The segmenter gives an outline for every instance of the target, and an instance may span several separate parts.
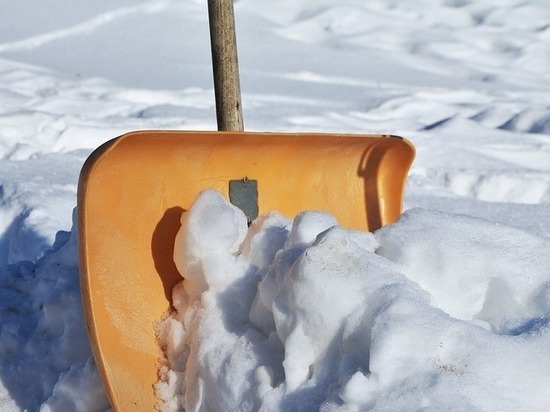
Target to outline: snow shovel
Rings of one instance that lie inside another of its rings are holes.
[[[395,220],[401,212],[405,179],[414,156],[414,148],[407,140],[394,136],[243,132],[241,115],[232,0],[209,0],[209,6],[218,124],[219,131],[137,131],[111,140],[94,151],[84,164],[79,181],[78,197],[80,272],[85,318],[95,359],[113,409],[119,411],[152,411],[157,403],[153,386],[158,379],[158,371],[162,353],[155,336],[155,324],[170,312],[171,290],[182,279],[173,262],[173,247],[182,212],[188,209],[198,193],[207,188],[216,189],[244,211],[251,222],[259,214],[274,210],[291,217],[304,210],[321,210],[333,214],[344,227],[373,231]]]

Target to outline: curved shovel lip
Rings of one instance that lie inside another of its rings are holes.
[[[101,343],[96,332],[95,327],[96,323],[93,298],[89,282],[90,276],[88,272],[88,256],[86,244],[83,240],[87,225],[86,195],[87,191],[87,184],[93,172],[93,169],[105,154],[116,145],[117,141],[122,137],[117,137],[107,141],[95,149],[86,159],[81,169],[78,182],[77,199],[78,239],[79,266],[80,288],[83,305],[84,319],[95,363],[102,381],[111,405],[115,405],[115,397],[114,390],[109,380],[104,357],[102,356]]]

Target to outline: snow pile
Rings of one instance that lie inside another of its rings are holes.
[[[340,228],[332,216],[317,212],[303,212],[292,221],[275,213],[260,217],[247,231],[245,215],[213,191],[204,191],[182,218],[182,227],[176,240],[175,261],[185,280],[173,290],[174,314],[162,323],[158,334],[167,354],[161,380],[156,387],[164,410],[255,410],[354,411],[374,409],[404,411],[427,408],[434,410],[547,410],[550,406],[547,373],[550,363],[547,347],[550,336],[550,261],[548,241],[519,230],[473,218],[414,209],[406,212],[399,221],[373,234]]]
[[[70,232],[58,232],[53,248],[35,263],[23,261],[5,267],[0,270],[0,312],[2,316],[2,328],[0,334],[0,367],[3,385],[0,395],[0,411],[28,410],[55,411],[102,411],[110,407],[93,361],[86,329],[84,325],[78,276],[77,232]]]

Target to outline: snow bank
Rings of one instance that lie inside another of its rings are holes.
[[[339,227],[333,217],[319,212],[303,212],[292,221],[275,213],[260,217],[247,231],[245,215],[215,192],[205,190],[182,218],[182,227],[176,240],[175,259],[184,279],[173,291],[174,313],[160,325],[159,337],[167,354],[161,380],[156,386],[164,410],[306,410],[317,411],[402,410],[546,410],[550,405],[547,375],[550,365],[547,344],[550,334],[550,261],[548,240],[483,220],[416,209],[406,212],[398,222],[373,233],[353,231]]]
[[[108,409],[109,405],[91,355],[91,350],[83,318],[79,284],[78,269],[77,231],[58,232],[54,246],[38,262],[23,261],[3,267],[0,271],[0,310],[2,314],[2,328],[0,334],[0,375],[4,391],[0,405],[1,411],[38,410],[45,411],[102,411]]]

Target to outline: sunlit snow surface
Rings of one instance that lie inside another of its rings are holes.
[[[203,370],[210,385],[219,380],[219,396],[243,406],[285,407],[397,410],[550,410],[547,371],[550,264],[546,255],[550,233],[550,10],[546,0],[411,0],[236,0],[235,4],[245,125],[248,130],[389,133],[407,136],[418,149],[405,194],[405,213],[398,223],[373,234],[333,229],[315,241],[316,235],[335,223],[327,215],[311,215],[261,218],[248,233],[240,227],[234,240],[222,238],[234,232],[233,222],[194,226],[194,239],[211,239],[196,250],[198,262],[206,260],[211,279],[188,281],[186,303],[207,308],[202,316],[230,324],[223,338],[234,351],[231,372],[249,371],[233,379],[235,386],[223,387],[230,379],[215,373],[219,363]],[[215,129],[206,2],[195,0],[24,0],[0,2],[0,410],[106,410],[107,403],[93,363],[83,322],[78,285],[76,233],[71,227],[79,169],[91,150],[112,137],[137,129]],[[270,286],[269,266],[282,278],[300,277],[296,291],[285,282]],[[216,274],[221,261],[231,261],[231,272],[242,284]],[[208,352],[208,346],[185,358],[195,366]],[[210,326],[189,313],[188,322],[206,333]],[[273,306],[262,308],[252,284],[262,278],[259,295]],[[246,295],[236,308],[226,289]],[[177,310],[184,311],[183,290],[178,290]],[[314,241],[307,258],[298,252]],[[339,272],[348,281],[328,281]],[[170,385],[166,393],[182,391],[182,386]],[[201,382],[185,383],[189,392]],[[220,295],[228,297],[220,307],[216,302]],[[312,275],[320,266],[325,277]]]

